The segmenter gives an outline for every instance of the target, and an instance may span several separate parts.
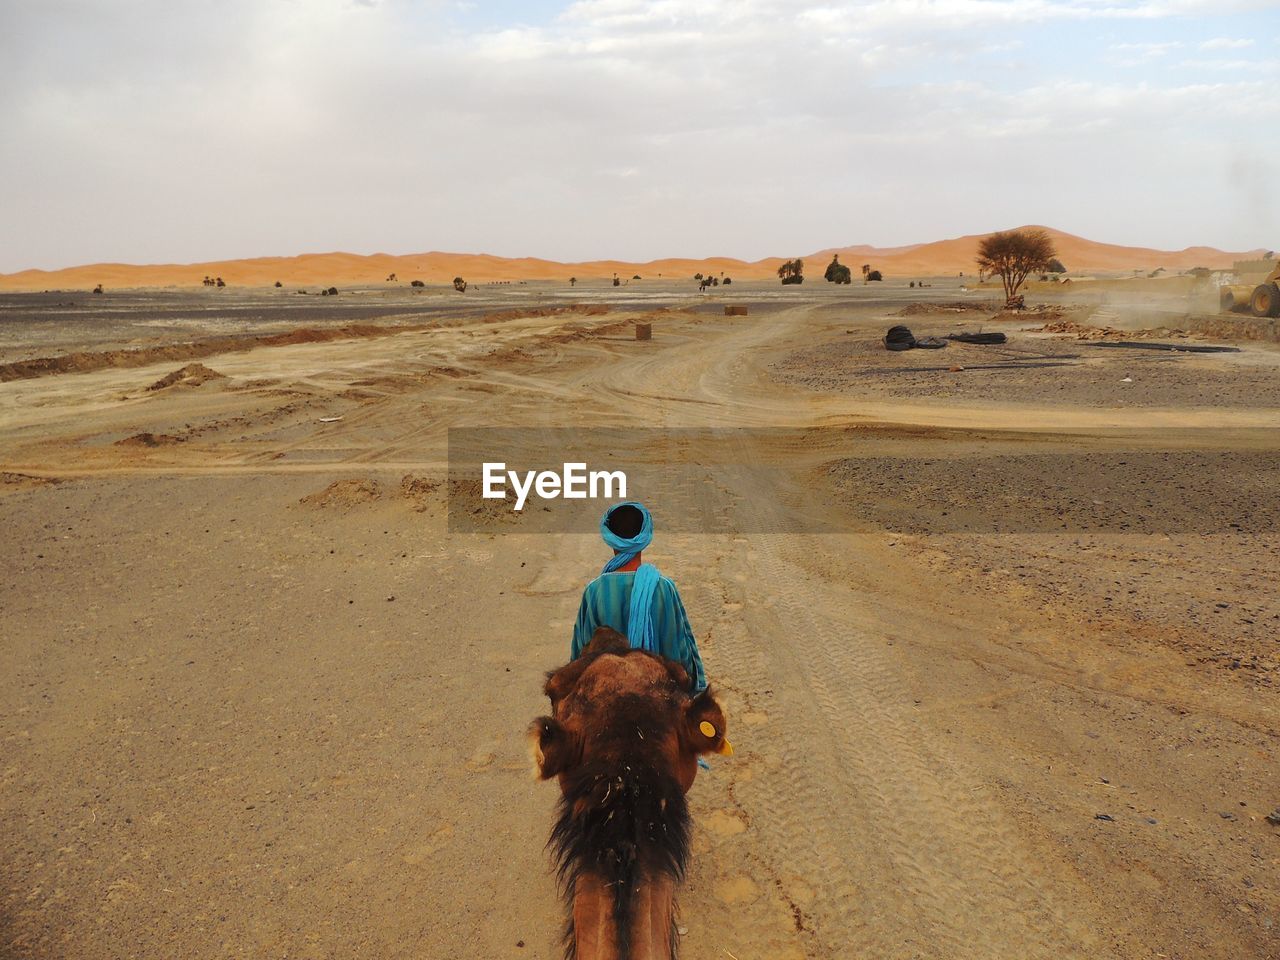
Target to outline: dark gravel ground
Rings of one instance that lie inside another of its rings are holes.
[[[927,398],[1107,407],[1206,406],[1280,406],[1280,350],[1251,343],[1239,354],[1203,355],[1177,354],[1135,349],[1092,347],[1085,343],[1020,332],[1019,323],[940,313],[933,316],[887,317],[883,324],[906,323],[916,337],[939,336],[963,330],[1000,330],[1008,334],[1010,342],[996,347],[954,343],[941,350],[885,351],[881,339],[884,330],[855,329],[838,338],[789,355],[775,365],[772,372],[780,381],[820,391],[854,392],[872,398]]]

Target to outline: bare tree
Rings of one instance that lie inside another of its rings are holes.
[[[1045,231],[1037,229],[997,232],[980,240],[976,261],[982,271],[1001,277],[1007,302],[1011,302],[1030,273],[1045,271],[1056,253],[1051,239]]]

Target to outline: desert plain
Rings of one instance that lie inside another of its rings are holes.
[[[368,283],[325,298],[265,287],[0,293],[0,609],[0,955],[7,957],[556,958],[562,915],[545,846],[557,790],[533,779],[523,731],[544,706],[542,675],[564,661],[582,587],[605,559],[594,534],[543,532],[505,509],[466,512],[449,480],[449,430],[471,427],[745,431],[753,471],[723,471],[699,444],[667,444],[662,464],[703,475],[696,498],[716,522],[661,525],[649,557],[678,582],[737,750],[696,780],[692,867],[680,897],[681,955],[693,958],[1178,958],[1280,958],[1280,516],[1280,345],[1187,333],[1185,308],[1143,297],[1140,317],[1101,298],[1037,289],[1026,313],[1001,313],[994,293],[953,277],[842,287],[746,279],[701,294],[691,280],[539,280],[455,290]],[[879,339],[896,322],[920,336],[977,330],[1006,332],[1008,343],[886,353]],[[1212,354],[1096,344],[1109,341],[1234,346]],[[634,339],[636,322],[653,324],[653,340]]]

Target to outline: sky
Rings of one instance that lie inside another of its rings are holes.
[[[98,262],[169,263],[344,250],[359,253],[476,252],[565,260],[791,256],[852,244],[900,245],[1037,223],[1102,241],[1172,249],[1201,244],[1232,250],[1280,247],[1280,0],[789,0],[530,0],[201,0],[0,0],[0,272]]]

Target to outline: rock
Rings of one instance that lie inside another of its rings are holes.
[[[1276,826],[1280,826],[1280,807],[1278,807],[1265,817],[1266,821],[1271,824]]]
[[[1095,814],[1095,819],[1098,820],[1108,822],[1115,822],[1114,817],[1108,814],[1102,813],[1098,814]]]

